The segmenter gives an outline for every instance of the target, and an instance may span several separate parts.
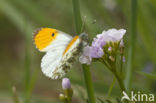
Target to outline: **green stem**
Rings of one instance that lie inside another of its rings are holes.
[[[120,77],[116,71],[114,72],[113,73],[117,80],[120,87],[122,91],[126,91],[123,81]]]
[[[120,73],[122,76],[123,66],[123,55],[121,55],[120,68]]]
[[[114,55],[116,56],[114,56],[115,58],[114,64],[112,64],[112,72],[116,78],[120,87],[120,88],[122,91],[126,91],[123,81],[123,80],[119,74],[118,74],[117,70],[116,66],[117,68],[116,63],[116,58],[117,54]],[[116,54],[117,53],[117,49],[116,48]]]
[[[74,17],[75,21],[76,31],[78,34],[78,36],[81,32],[82,22],[80,13],[79,0],[71,0],[73,1],[73,5]]]
[[[72,101],[67,99],[65,103],[72,103],[70,102]]]
[[[130,21],[131,25],[130,26],[131,29],[130,34],[131,32],[130,39],[130,44],[128,56],[127,72],[126,74],[125,85],[128,91],[130,90],[130,86],[131,86],[132,79],[133,65],[135,48],[136,34],[136,26],[137,12],[137,0],[131,0],[131,17]]]
[[[117,80],[121,90],[124,91],[126,91],[123,81],[123,80],[118,73],[116,69],[116,65],[112,65],[112,70],[111,71],[114,75]]]
[[[85,64],[82,65],[83,69],[85,82],[87,89],[88,96],[89,100],[89,103],[95,103],[94,92],[93,87],[92,83],[93,84],[91,79],[91,75],[89,66]]]
[[[89,103],[95,103],[95,99],[93,85],[91,78],[90,67],[87,65],[82,65],[83,69],[84,77],[87,90],[89,101]],[[77,35],[78,34],[82,33],[81,32],[82,22],[80,13],[79,0],[72,0],[73,2],[73,7],[75,22]]]
[[[115,77],[114,77],[110,87],[107,94],[107,98],[109,98],[110,95],[114,86],[116,79]]]

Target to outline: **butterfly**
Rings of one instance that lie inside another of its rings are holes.
[[[41,67],[42,71],[46,76],[51,78],[53,79],[57,79],[63,77],[69,70],[76,59],[77,56],[81,53],[83,48],[87,43],[88,35],[84,33],[82,33],[79,37],[78,35],[73,37],[68,34],[56,29],[50,28],[41,28],[37,30],[34,33],[33,39],[35,45],[38,50],[42,52],[46,52],[41,61]]]

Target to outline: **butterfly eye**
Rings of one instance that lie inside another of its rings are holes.
[[[56,34],[52,33],[52,37],[54,37],[54,35]]]

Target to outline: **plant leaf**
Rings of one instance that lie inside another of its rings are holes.
[[[156,80],[156,74],[151,74],[146,72],[138,71],[137,72],[137,73],[146,77],[150,79]]]
[[[97,98],[101,103],[105,103],[103,100],[98,97]]]
[[[116,98],[117,103],[122,103],[120,99],[117,97]]]
[[[110,100],[106,99],[106,102],[108,103],[112,103]]]

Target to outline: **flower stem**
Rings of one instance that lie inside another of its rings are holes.
[[[123,81],[123,80],[118,73],[116,69],[116,65],[114,65],[116,64],[112,65],[112,67],[111,71],[114,75],[117,80],[121,90],[124,91],[126,91]]]
[[[114,77],[110,87],[107,94],[107,98],[109,98],[110,95],[114,86],[116,79],[115,77]]]
[[[116,66],[117,68],[116,63],[116,58],[117,54],[115,54],[115,59],[114,63],[109,64],[111,65],[111,69],[110,69],[114,75],[115,77],[116,78],[121,90],[124,91],[126,91],[123,81],[124,80],[120,77],[123,75],[120,76],[117,71],[117,70]],[[117,51],[116,50],[116,52],[117,52]]]
[[[91,75],[89,66],[85,64],[83,64],[82,67],[83,67],[84,77],[87,89],[88,96],[89,100],[89,103],[95,103],[94,92],[93,87],[92,83],[93,84],[91,79]]]
[[[122,76],[123,66],[123,54],[121,55],[120,68],[120,73]]]
[[[116,71],[114,72],[113,73],[117,80],[120,87],[122,91],[126,91],[123,81],[120,77]]]

